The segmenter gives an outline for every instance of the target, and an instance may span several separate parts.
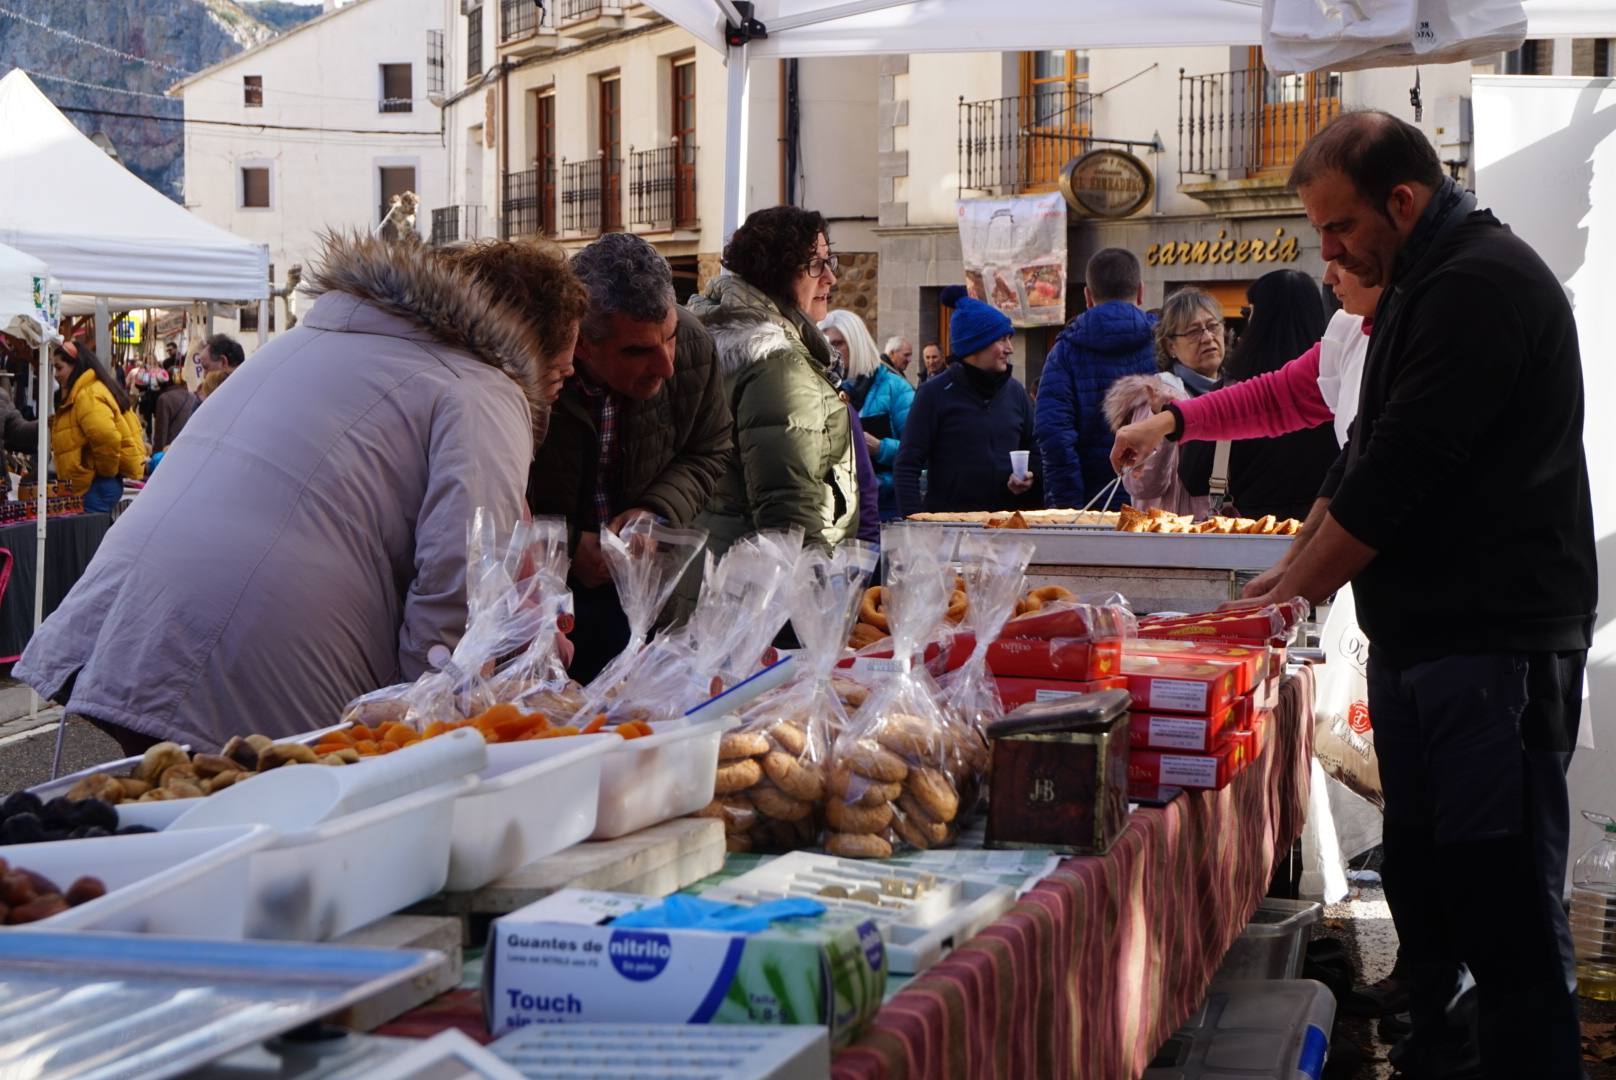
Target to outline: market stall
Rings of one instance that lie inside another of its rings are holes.
[[[42,518],[0,526],[0,552],[7,552],[10,562],[10,583],[0,594],[0,666],[9,665],[21,655],[39,622],[56,609],[89,564],[112,522],[109,515],[80,513]],[[36,533],[44,531],[43,560],[36,542]],[[41,603],[36,614],[36,594]]]

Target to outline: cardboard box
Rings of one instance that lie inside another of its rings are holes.
[[[1135,750],[1153,749],[1180,752],[1206,752],[1217,746],[1226,733],[1236,729],[1236,706],[1232,705],[1214,716],[1204,717],[1134,711],[1130,713],[1129,738],[1131,748]]]
[[[1075,639],[1001,638],[988,647],[987,664],[995,676],[1060,679],[1082,681],[1112,677],[1119,673],[1123,643],[1121,638],[1093,642]]]
[[[483,1004],[489,1031],[495,1036],[530,1023],[589,1022],[783,1024],[826,1024],[833,1043],[846,1042],[882,1003],[886,980],[886,947],[875,923],[837,916],[780,923],[754,934],[678,929],[614,929],[610,920],[662,901],[654,897],[565,889],[496,920],[490,928],[483,980]]]
[[[1126,826],[1129,761],[1126,702],[1118,690],[1115,711],[1102,723],[1065,730],[1049,730],[992,737],[991,793],[984,844],[989,848],[1046,848],[1068,854],[1104,854]]]
[[[1161,751],[1133,751],[1130,755],[1128,769],[1130,787],[1154,788],[1160,785],[1171,785],[1185,788],[1208,789],[1223,789],[1245,764],[1244,743],[1240,740],[1225,740],[1215,751],[1203,754],[1185,754]]]
[[[1005,676],[994,678],[1002,708],[1007,712],[1019,706],[1034,702],[1050,701],[1108,689],[1128,689],[1127,680],[1119,676],[1085,681]]]
[[[1145,655],[1168,659],[1198,660],[1203,659],[1240,663],[1239,694],[1249,693],[1270,674],[1272,649],[1265,645],[1248,645],[1231,643],[1141,638],[1127,641],[1124,648],[1125,655]]]
[[[1122,674],[1128,681],[1136,710],[1213,716],[1231,704],[1238,698],[1239,664],[1222,661],[1200,660],[1173,660],[1127,653],[1122,659]]]

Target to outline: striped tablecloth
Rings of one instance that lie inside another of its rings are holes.
[[[935,1077],[987,1078],[1076,1077],[1109,1080],[1140,1076],[1158,1047],[1198,1006],[1223,956],[1264,896],[1275,866],[1303,828],[1312,742],[1314,679],[1310,668],[1285,679],[1266,751],[1221,792],[1192,792],[1161,809],[1140,809],[1107,856],[1069,859],[998,921],[914,981],[884,1006],[865,1035],[836,1056],[833,1074],[840,1080]]]

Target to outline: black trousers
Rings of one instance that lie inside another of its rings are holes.
[[[596,587],[585,587],[572,580],[575,618],[573,631],[569,634],[574,646],[574,657],[568,674],[579,683],[587,684],[626,647],[630,634],[628,621],[620,603],[615,585],[611,583]]]
[[[1562,900],[1570,813],[1565,775],[1575,741],[1586,652],[1468,655],[1402,665],[1372,648],[1368,672],[1369,705],[1385,798],[1383,877],[1388,901],[1411,976],[1416,1037],[1439,1029],[1462,962],[1476,979],[1481,1059],[1488,1077],[1543,1080],[1582,1077],[1573,950]]]

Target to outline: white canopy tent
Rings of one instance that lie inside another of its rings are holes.
[[[731,232],[744,214],[749,60],[756,58],[820,57],[895,53],[1038,50],[1054,44],[1085,49],[1193,45],[1256,45],[1262,38],[1263,0],[1018,0],[1011,6],[979,0],[756,0],[748,18],[732,0],[646,0],[650,6],[728,58],[728,101],[726,141],[725,236]],[[1616,4],[1609,0],[1525,0],[1529,36],[1616,36]]]
[[[46,262],[72,304],[79,296],[78,309],[133,308],[199,300],[268,302],[268,251],[263,245],[249,243],[199,218],[140,180],[84,135],[46,98],[22,70],[13,70],[0,79],[0,241]]]

